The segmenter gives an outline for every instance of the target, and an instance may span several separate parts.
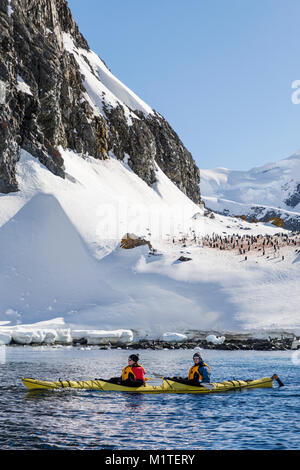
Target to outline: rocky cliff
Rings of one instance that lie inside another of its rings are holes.
[[[0,192],[5,193],[17,191],[16,166],[21,148],[26,150],[58,177],[65,178],[64,161],[58,147],[69,148],[82,155],[87,154],[98,159],[105,159],[111,156],[126,161],[133,171],[149,185],[155,184],[155,167],[156,163],[183,192],[196,203],[200,202],[199,171],[192,157],[177,135],[163,117],[149,107],[113,76],[102,61],[90,50],[85,38],[81,35],[65,0],[0,0]]]

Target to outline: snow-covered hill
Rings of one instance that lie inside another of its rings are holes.
[[[300,300],[297,287],[300,265],[297,255],[292,248],[283,249],[284,261],[276,253],[267,258],[258,253],[250,253],[247,261],[235,251],[224,252],[203,247],[196,237],[231,234],[273,234],[281,230],[271,225],[252,224],[233,218],[217,215],[213,218],[204,215],[204,211],[190,200],[157,168],[157,182],[151,188],[135,174],[127,164],[114,158],[102,161],[88,157],[80,159],[74,152],[62,150],[66,168],[66,181],[54,175],[36,159],[23,151],[17,166],[17,175],[20,191],[0,196],[0,322],[10,321],[11,325],[38,322],[63,317],[66,325],[74,328],[111,329],[131,329],[143,334],[159,335],[165,331],[210,330],[240,330],[258,328],[286,328],[294,330],[299,327],[297,306]],[[125,232],[133,232],[150,240],[156,252],[149,254],[147,246],[126,250],[120,249],[120,241]],[[177,262],[181,255],[192,259],[187,262]]]
[[[229,170],[225,168],[218,168],[210,170],[201,170],[201,193],[207,207],[222,213],[234,215],[245,215],[248,220],[261,220],[266,221],[275,217],[281,218],[288,229],[300,230],[300,150],[291,156],[275,163],[270,163],[263,166],[246,171]]]
[[[266,254],[259,245],[249,253],[243,248],[223,246],[222,238],[229,237],[251,243],[258,234],[274,235],[282,230],[271,224],[249,223],[237,218],[204,212],[199,189],[199,170],[191,155],[165,119],[116,78],[97,55],[92,52],[77,26],[65,0],[14,0],[12,10],[5,1],[0,14],[0,37],[7,46],[1,49],[0,86],[5,92],[0,114],[0,341],[15,333],[28,341],[31,333],[12,330],[15,325],[36,323],[42,325],[88,329],[125,331],[133,330],[139,334],[158,336],[165,332],[174,333],[203,330],[288,329],[295,331],[299,326],[299,255],[293,244],[277,248],[270,245]],[[255,204],[255,211],[269,211],[273,205],[284,214],[299,214],[299,154],[281,163],[248,172],[232,172],[225,170],[202,173],[202,189],[210,206],[222,213],[226,197],[231,200],[233,214],[244,214],[249,205]],[[150,240],[153,250],[149,254],[148,245],[128,250],[120,249],[120,241],[127,232]],[[57,333],[36,331],[37,336],[50,338]],[[89,333],[90,338],[101,333]]]

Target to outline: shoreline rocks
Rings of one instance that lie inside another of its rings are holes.
[[[10,342],[1,346],[32,346],[75,346],[89,347],[91,346],[106,350],[110,349],[141,350],[176,350],[180,349],[189,350],[193,350],[196,348],[203,350],[243,351],[247,350],[264,351],[277,351],[292,350],[293,339],[288,338],[278,339],[280,338],[270,339],[260,339],[234,340],[225,341],[221,344],[208,343],[207,341],[187,341],[179,343],[162,341],[154,341],[141,340],[137,342],[126,343],[115,341],[113,343],[107,342],[105,343],[89,341],[85,338],[73,339],[67,342],[62,341],[48,342],[25,342],[21,343],[20,340],[16,341],[12,338]]]
[[[29,346],[33,347],[38,346],[66,346],[97,347],[104,350],[114,349],[137,350],[176,350],[180,349],[189,350],[193,350],[196,348],[203,350],[244,351],[248,350],[263,351],[277,351],[292,350],[292,340],[288,339],[273,341],[253,339],[245,342],[239,341],[229,341],[222,344],[208,344],[205,342],[198,342],[170,343],[158,341],[141,341],[137,343],[123,344],[125,343],[117,343],[95,344],[88,342],[86,338],[82,338],[77,340],[73,340],[69,342],[62,342],[58,341],[49,343],[45,342],[41,343],[35,342],[22,343],[13,340],[9,343],[3,344],[0,346]]]
[[[122,349],[135,350],[144,350],[148,349],[157,350],[162,350],[167,349],[171,350],[178,349],[190,349],[192,350],[198,347],[204,350],[246,350],[267,351],[290,350],[292,349],[293,338],[278,338],[260,339],[255,338],[246,340],[236,339],[225,340],[223,343],[217,344],[211,343],[204,340],[186,340],[188,341],[174,343],[174,342],[142,340],[125,345],[125,344],[117,346],[110,345],[110,348],[119,347]]]
[[[148,349],[155,350],[193,349],[216,350],[255,350],[259,351],[294,350],[300,348],[300,338],[296,333],[285,331],[253,332],[227,332],[222,335],[216,331],[209,331],[188,330],[185,334],[172,331],[168,331],[156,337],[148,337],[135,330],[125,329],[111,330],[89,329],[73,329],[67,326],[61,317],[44,322],[40,322],[30,325],[18,325],[12,326],[5,324],[0,325],[0,346],[54,346],[58,345],[67,346],[91,346],[106,349],[144,350]]]

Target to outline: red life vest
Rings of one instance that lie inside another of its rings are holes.
[[[135,380],[140,380],[145,381],[145,371],[143,367],[139,364],[135,365],[137,366],[127,366],[123,369],[122,376],[122,380],[127,380],[129,377],[130,372],[133,376],[135,382]]]

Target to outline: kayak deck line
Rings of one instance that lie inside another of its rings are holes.
[[[191,393],[198,394],[217,393],[222,392],[256,388],[272,388],[274,379],[278,382],[281,387],[283,384],[275,373],[272,377],[265,377],[253,380],[227,380],[227,381],[211,383],[212,387],[208,389],[200,386],[193,386],[174,381],[170,378],[163,379],[162,384],[151,386],[146,383],[144,386],[135,387],[131,387],[115,384],[102,379],[86,380],[69,380],[47,381],[30,378],[22,378],[23,384],[30,390],[44,390],[67,389],[95,390],[104,391],[110,391],[142,393]]]

